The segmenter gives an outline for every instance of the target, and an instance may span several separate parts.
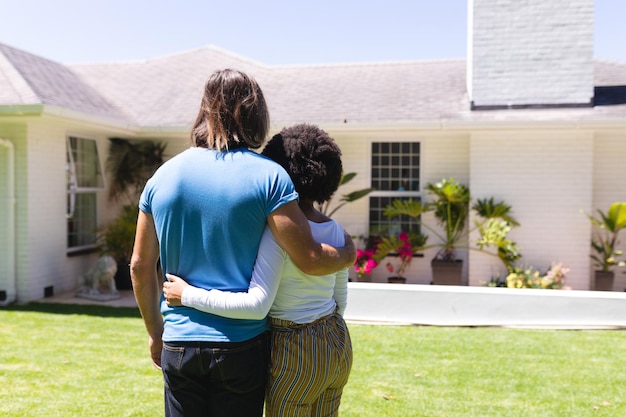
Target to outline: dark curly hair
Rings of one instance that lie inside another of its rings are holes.
[[[307,199],[319,203],[329,200],[338,187],[341,179],[342,172],[341,151],[332,138],[323,130],[316,126],[307,124],[300,124],[283,129],[279,134],[274,135],[263,150],[262,154],[272,159],[281,165],[288,172],[301,199]]]

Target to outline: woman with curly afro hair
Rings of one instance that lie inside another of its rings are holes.
[[[210,313],[238,319],[262,318],[269,314],[269,321],[272,332],[271,366],[266,397],[266,417],[311,416],[337,416],[343,389],[348,380],[352,362],[352,349],[349,333],[342,315],[346,308],[348,273],[347,267],[330,275],[316,276],[307,274],[298,269],[266,230],[262,239],[250,286],[246,292],[209,291],[190,286],[179,277],[168,275],[170,282],[164,284],[164,293],[168,303],[191,307]],[[342,247],[346,233],[340,225],[316,209],[314,204],[328,201],[338,188],[342,173],[341,152],[335,142],[324,130],[312,125],[300,124],[283,130],[269,141],[262,153],[282,166],[290,176],[299,195],[299,205],[309,221],[315,240]]]
[[[262,154],[269,157],[281,165],[287,172],[292,180],[299,195],[300,207],[310,209],[314,203],[322,203],[330,199],[338,187],[341,179],[342,172],[341,151],[331,137],[323,130],[315,126],[306,124],[300,124],[284,129],[271,139],[263,150]],[[305,199],[308,203],[304,204]]]

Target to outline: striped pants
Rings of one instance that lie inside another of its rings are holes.
[[[272,343],[271,366],[267,392],[265,417],[328,417],[337,416],[343,388],[347,383],[352,363],[352,349],[350,337],[345,321],[339,314],[334,313],[307,324],[299,324],[284,320],[269,318],[272,329]]]

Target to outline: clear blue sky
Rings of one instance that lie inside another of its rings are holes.
[[[287,65],[444,59],[464,58],[466,50],[466,0],[154,0],[0,0],[0,42],[63,63],[119,61],[145,59],[212,45],[267,65]],[[596,0],[594,57],[626,62],[626,0]]]

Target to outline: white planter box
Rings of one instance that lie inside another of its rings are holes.
[[[348,304],[345,314],[346,320],[358,322],[368,322],[422,325],[453,326],[494,326],[556,328],[626,328],[626,293],[616,292],[520,289],[456,286],[420,285],[400,285],[377,283],[367,283],[349,282],[348,287]]]

